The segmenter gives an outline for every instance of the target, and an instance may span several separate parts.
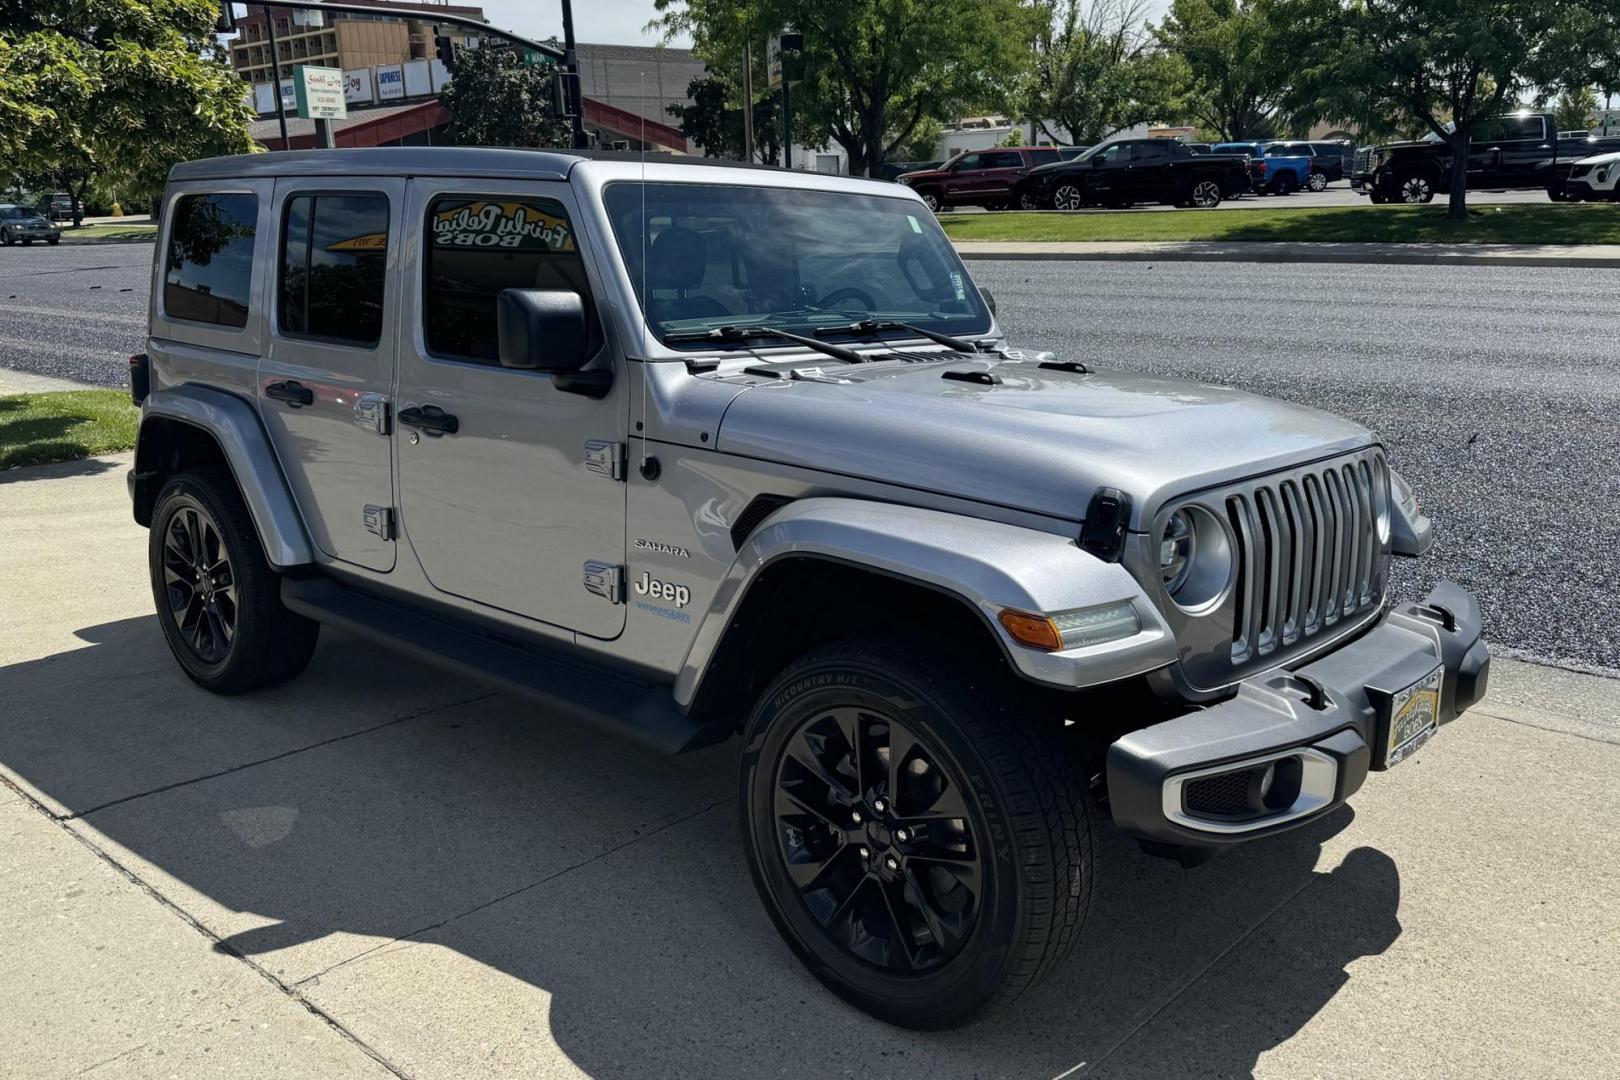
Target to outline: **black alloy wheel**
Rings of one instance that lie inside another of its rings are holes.
[[[1087,909],[1092,877],[1089,799],[1083,777],[1052,733],[1050,719],[1012,706],[1016,693],[994,661],[906,634],[875,634],[825,645],[792,663],[762,692],[745,726],[740,776],[743,847],[759,895],[783,939],[815,977],[846,1001],[889,1023],[926,1030],[954,1026],[1017,997],[1072,949]]]
[[[818,712],[791,736],[777,766],[775,791],[778,852],[800,898],[830,943],[880,971],[906,976],[938,967],[959,953],[976,923],[985,886],[982,853],[961,784],[944,760],[901,721],[877,711],[851,706]]]
[[[153,599],[162,632],[178,664],[190,679],[214,693],[236,694],[284,682],[304,670],[312,656],[318,636],[318,624],[285,608],[280,595],[280,577],[268,564],[253,521],[227,468],[208,467],[180,472],[165,483],[153,505],[148,550]]]
[[[164,532],[162,564],[167,611],[184,642],[202,664],[219,664],[226,658],[235,635],[238,610],[235,580],[229,555],[217,523],[199,503],[190,503],[179,508],[170,518]]]

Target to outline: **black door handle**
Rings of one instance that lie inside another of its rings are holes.
[[[398,419],[400,423],[419,429],[432,436],[457,433],[459,429],[458,418],[433,405],[407,407],[399,412]]]
[[[286,403],[294,407],[313,405],[314,395],[312,390],[295,381],[283,381],[270,384],[264,389],[267,397]]]

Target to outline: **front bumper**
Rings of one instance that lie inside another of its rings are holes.
[[[58,237],[61,233],[58,229],[46,226],[20,226],[12,225],[8,230],[14,239],[46,240]]]
[[[1442,670],[1437,713],[1439,725],[1450,722],[1485,695],[1489,664],[1478,605],[1471,595],[1453,583],[1443,581],[1422,603],[1398,606],[1359,639],[1297,669],[1272,671],[1241,683],[1237,695],[1211,707],[1131,733],[1111,744],[1106,760],[1107,793],[1116,825],[1154,848],[1203,853],[1301,825],[1339,806],[1358,790],[1370,770],[1385,767],[1379,758],[1392,697],[1438,667]],[[1202,789],[1204,806],[1227,796],[1250,800],[1250,809],[1229,813],[1211,812],[1193,803],[1192,794]],[[1273,784],[1284,784],[1274,806],[1244,787],[1269,773]]]

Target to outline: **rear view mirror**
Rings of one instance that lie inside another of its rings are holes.
[[[498,358],[503,368],[570,373],[579,370],[588,358],[587,325],[583,302],[578,293],[569,290],[508,288],[501,291],[497,299]]]

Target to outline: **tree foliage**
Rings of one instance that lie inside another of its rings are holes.
[[[0,161],[10,173],[68,189],[81,201],[92,180],[100,180],[140,195],[156,195],[172,165],[187,159],[252,151],[245,85],[228,65],[213,33],[219,7],[213,0],[0,0]]]
[[[1559,130],[1587,130],[1591,128],[1598,106],[1597,94],[1589,85],[1566,90],[1558,97],[1554,105],[1556,124]]]
[[[1276,54],[1292,57],[1294,77],[1283,104],[1299,123],[1314,119],[1354,120],[1371,130],[1407,127],[1414,121],[1448,145],[1452,156],[1450,216],[1466,219],[1466,178],[1472,131],[1478,123],[1505,110],[1537,86],[1567,85],[1592,63],[1575,30],[1594,9],[1570,0],[1271,0]]]
[[[1044,21],[1034,41],[1031,69],[1019,101],[1021,115],[1035,123],[1055,142],[1094,145],[1119,130],[1164,117],[1171,107],[1180,69],[1174,60],[1159,49],[1145,16],[1148,5],[1142,0],[1038,0]]]
[[[683,134],[702,148],[706,157],[740,161],[744,159],[744,127],[740,92],[734,93],[723,80],[710,75],[692,80],[687,91],[691,103],[668,106],[668,112],[677,119]],[[753,120],[756,158],[759,163],[773,164],[781,160],[782,122],[779,95],[769,95],[755,101]]]
[[[762,51],[766,39],[789,27],[804,34],[803,80],[791,90],[796,134],[813,143],[835,140],[848,154],[852,172],[871,175],[927,118],[950,119],[973,106],[1003,105],[1023,66],[1038,21],[1034,8],[1013,0],[655,0],[666,33],[690,33],[696,51],[713,72],[736,69],[746,40]]]
[[[551,66],[525,64],[516,50],[485,47],[476,49],[460,48],[454,55],[450,71],[451,81],[440,93],[441,102],[451,115],[450,129],[458,145],[475,146],[537,147],[571,146],[572,133],[568,123],[558,118],[553,103]]]
[[[1220,137],[1220,141],[1238,141],[1272,137],[1275,133],[1274,116],[1288,65],[1275,63],[1268,51],[1274,25],[1268,0],[1174,0],[1156,33],[1161,44],[1183,67],[1182,91],[1178,99],[1178,112]]]

